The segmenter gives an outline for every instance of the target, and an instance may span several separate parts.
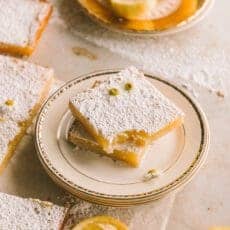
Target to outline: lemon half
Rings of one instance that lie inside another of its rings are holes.
[[[83,221],[76,225],[73,229],[74,230],[128,230],[128,227],[124,224],[118,220],[112,217],[108,216],[97,216],[90,218]]]
[[[112,9],[117,16],[131,20],[134,20],[143,15],[149,10],[156,5],[156,0],[110,0],[110,4],[112,8]]]

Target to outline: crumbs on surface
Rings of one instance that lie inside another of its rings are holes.
[[[93,53],[87,49],[86,48],[78,47],[73,47],[72,49],[75,55],[76,54],[78,56],[83,56],[91,60],[96,60],[97,58],[97,56]]]
[[[224,98],[225,96],[223,92],[221,91],[217,91],[216,94],[218,97]]]

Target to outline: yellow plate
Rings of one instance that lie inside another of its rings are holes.
[[[138,35],[143,36],[147,35],[154,36],[170,34],[178,32],[186,29],[190,27],[202,19],[206,14],[213,4],[214,0],[183,0],[179,8],[175,12],[168,16],[161,19],[153,20],[121,20],[113,14],[114,13],[101,4],[96,0],[78,0],[79,5],[83,8],[84,12],[93,20],[105,27],[109,29],[115,30],[115,31],[133,35]]]

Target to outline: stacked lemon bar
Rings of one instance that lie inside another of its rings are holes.
[[[111,76],[105,80],[98,82],[93,87],[70,98],[69,106],[72,113],[76,119],[69,131],[69,140],[78,146],[88,148],[95,152],[100,153],[113,158],[124,161],[130,165],[135,167],[139,166],[143,156],[152,142],[182,124],[184,115],[182,111],[156,88],[142,73],[134,67],[129,67],[116,74]]]

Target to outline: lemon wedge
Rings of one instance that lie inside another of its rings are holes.
[[[74,230],[128,230],[128,227],[124,224],[118,220],[113,218],[109,216],[97,216],[90,218],[83,221],[76,225],[73,229]]]
[[[131,20],[134,20],[140,17],[145,14],[148,10],[152,9],[156,4],[156,1],[158,0],[110,0],[110,4],[112,8],[112,9],[117,16]]]

